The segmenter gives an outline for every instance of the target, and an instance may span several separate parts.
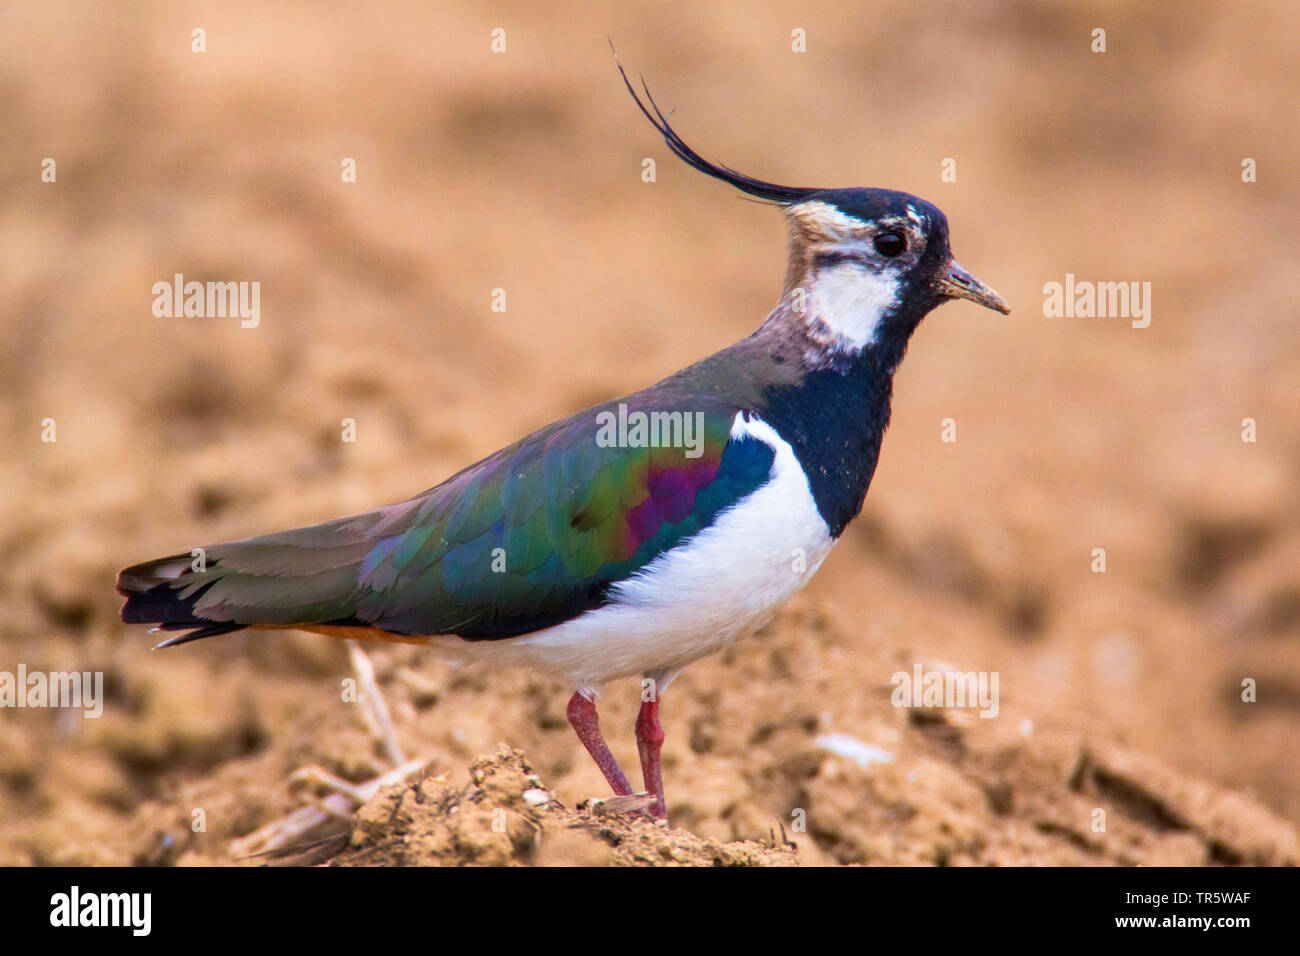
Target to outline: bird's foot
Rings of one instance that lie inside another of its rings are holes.
[[[574,693],[569,702],[566,713],[572,727],[609,784],[616,796],[625,797],[634,794],[630,783],[611,752],[601,733],[594,701],[579,691]]]
[[[667,811],[662,774],[661,753],[665,735],[659,720],[659,700],[656,698],[643,702],[636,723],[636,734],[645,787],[654,800],[646,810],[654,819],[667,821]]]

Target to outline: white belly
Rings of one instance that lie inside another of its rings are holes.
[[[668,674],[759,629],[790,596],[806,584],[835,543],[817,509],[806,477],[791,447],[767,424],[752,416],[747,422],[737,415],[731,438],[763,441],[776,450],[770,481],[717,517],[714,523],[609,590],[610,604],[556,626],[521,637],[471,642],[448,636],[432,637],[430,645],[451,658],[534,667],[569,679],[580,689],[593,691],[608,680],[630,676]]]

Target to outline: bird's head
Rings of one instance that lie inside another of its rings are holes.
[[[805,198],[785,204],[791,231],[790,261],[783,301],[788,309],[806,314],[813,333],[826,340],[826,345],[849,351],[897,338],[903,345],[924,315],[948,299],[966,299],[1002,313],[1010,312],[1003,299],[955,262],[950,251],[947,218],[936,206],[910,194],[883,189],[847,188],[814,190]]]
[[[890,345],[899,358],[912,332],[928,312],[949,299],[965,299],[1001,313],[1010,313],[1004,300],[954,261],[950,248],[947,219],[936,206],[911,194],[883,189],[790,187],[762,181],[704,159],[681,139],[658,108],[643,81],[644,103],[619,65],[625,84],[640,108],[664,138],[670,149],[688,165],[759,199],[785,208],[791,231],[790,259],[782,301],[771,319],[798,326],[827,353],[854,353],[873,346]]]

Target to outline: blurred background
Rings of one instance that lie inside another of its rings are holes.
[[[250,631],[153,654],[147,633],[119,624],[113,574],[126,563],[401,501],[553,418],[653,382],[752,331],[780,294],[786,241],[780,216],[677,164],[625,94],[606,37],[701,154],[770,181],[815,186],[877,185],[915,192],[945,209],[957,258],[1012,303],[1009,317],[954,303],[923,322],[896,381],[894,418],[865,510],[810,587],[757,638],[687,671],[664,700],[667,778],[677,825],[720,840],[763,836],[800,806],[811,823],[800,852],[810,862],[1293,862],[1300,811],[1300,386],[1295,9],[1284,3],[476,3],[5,3],[0,10],[0,336],[0,554],[0,670],[103,670],[108,703],[98,721],[49,710],[0,710],[0,863],[229,862],[228,844],[308,799],[286,781],[306,763],[361,781],[386,766],[338,683],[351,673],[343,645],[318,636]],[[500,740],[525,748],[545,782],[570,804],[606,789],[563,720],[568,688],[528,674],[455,672],[410,648],[378,649],[374,660],[407,749],[453,775]],[[889,706],[889,675],[916,662],[1001,674],[997,720],[920,720]],[[261,282],[261,325],[244,330],[237,319],[154,317],[152,285],[179,272],[187,279]],[[1151,327],[1116,318],[1045,318],[1043,285],[1066,277],[1152,283]],[[634,767],[635,686],[611,686],[601,714],[616,755]],[[865,768],[817,743],[838,732],[891,755]],[[1108,834],[1088,828],[1095,806],[1112,808]],[[342,419],[355,419],[357,442],[340,441]],[[207,809],[207,831],[191,831],[195,806]],[[1242,182],[1243,159],[1256,160],[1258,182]]]

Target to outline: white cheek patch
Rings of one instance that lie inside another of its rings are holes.
[[[809,291],[809,313],[837,337],[841,347],[857,351],[875,343],[883,319],[898,304],[899,284],[894,278],[856,263],[844,262],[822,269],[816,274]]]

